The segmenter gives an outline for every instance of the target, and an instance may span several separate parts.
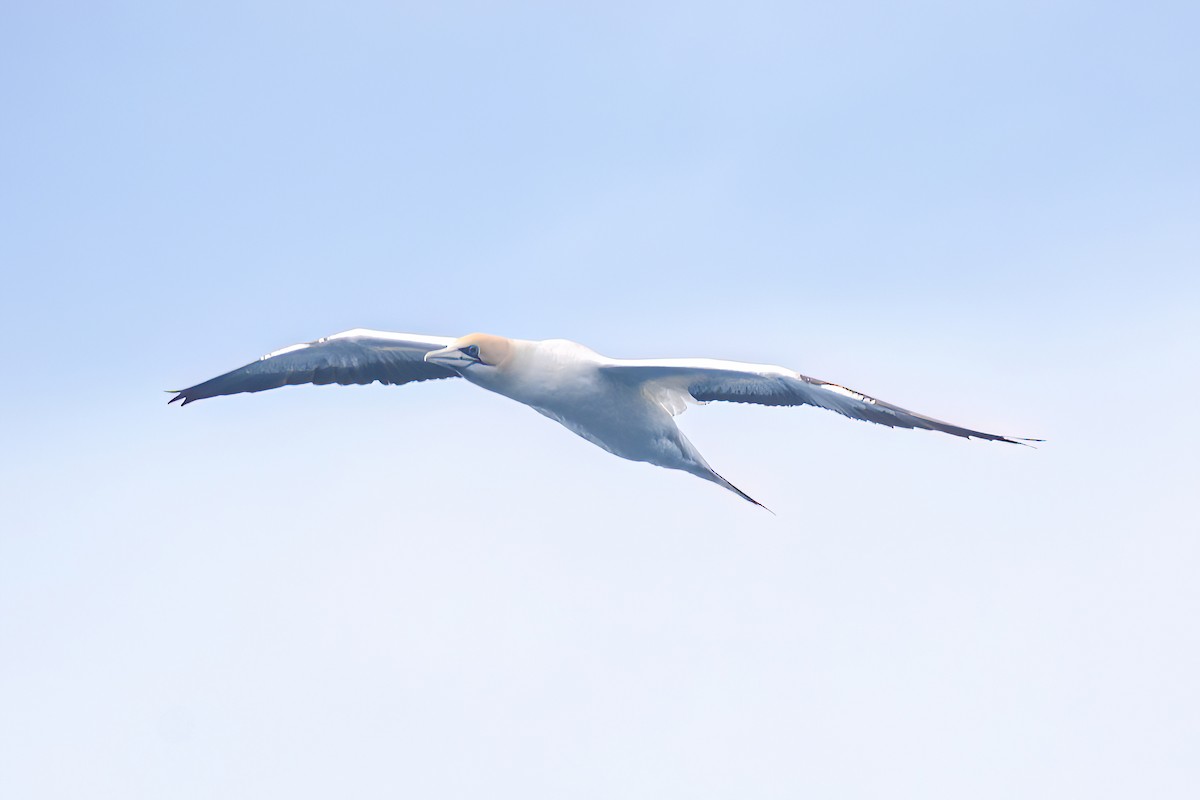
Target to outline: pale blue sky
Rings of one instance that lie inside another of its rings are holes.
[[[1200,12],[1187,3],[640,4],[160,3],[37,3],[0,9],[0,323],[5,337],[0,557],[0,796],[33,798],[490,797],[936,798],[1192,797],[1199,782],[1200,688],[1197,363],[1200,244]],[[168,408],[161,390],[195,383],[281,346],[357,326],[449,335],[479,330],[530,338],[571,337],[611,356],[710,356],[779,363],[969,427],[1051,440],[1037,451],[869,426],[817,411],[712,406],[687,412],[680,424],[717,470],[779,513],[775,518],[698,479],[613,458],[520,406],[463,385],[289,389]]]

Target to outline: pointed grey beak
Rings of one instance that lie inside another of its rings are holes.
[[[428,352],[424,356],[424,361],[433,363],[453,369],[461,369],[480,362],[479,360],[465,355],[459,348],[449,347]]]

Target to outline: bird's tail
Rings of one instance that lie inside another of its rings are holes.
[[[672,425],[675,440],[680,449],[684,463],[671,463],[662,465],[672,468],[681,469],[699,477],[712,482],[736,494],[745,500],[774,514],[768,507],[753,498],[727,480],[715,471],[711,467],[695,447],[680,430]]]
[[[737,487],[710,468],[708,475],[702,476],[715,483],[733,492],[747,501],[766,510],[774,515],[772,510]]]

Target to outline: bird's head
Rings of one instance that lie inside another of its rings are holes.
[[[492,369],[500,367],[512,356],[512,342],[506,338],[488,334],[474,333],[458,339],[448,347],[426,353],[424,357],[425,361],[447,367],[465,374],[468,369]]]

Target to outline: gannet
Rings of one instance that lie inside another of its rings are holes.
[[[206,398],[301,384],[396,384],[460,377],[477,386],[523,403],[615,456],[686,472],[714,483],[758,506],[766,507],[714,471],[673,421],[689,405],[720,401],[777,406],[810,405],[889,427],[934,430],[962,437],[1021,444],[1038,440],[996,435],[953,425],[907,410],[834,383],[812,378],[779,366],[697,358],[625,360],[605,357],[578,343],[562,339],[532,341],[479,333],[457,338],[355,329],[271,352],[245,366],[175,393],[170,402],[185,405]]]

